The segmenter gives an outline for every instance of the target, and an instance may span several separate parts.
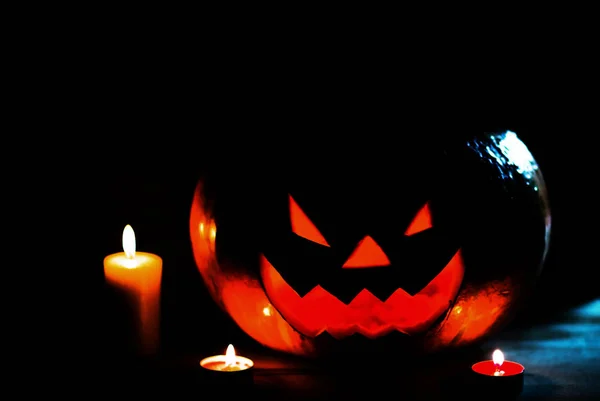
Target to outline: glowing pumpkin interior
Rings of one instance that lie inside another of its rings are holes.
[[[283,278],[281,273],[264,254],[260,254],[260,269],[264,287],[269,299],[288,323],[302,334],[309,337],[315,337],[324,332],[340,339],[358,333],[370,338],[375,338],[396,330],[406,334],[413,335],[426,330],[451,307],[459,291],[464,275],[464,266],[459,248],[450,257],[439,269],[433,278],[417,291],[410,292],[402,288],[400,283],[388,297],[381,299],[364,287],[347,303],[318,284],[303,296]],[[391,269],[419,269],[419,266],[403,266],[393,265],[384,251],[372,236],[365,235],[358,243],[342,265],[335,267],[341,269],[343,274],[352,274],[360,270],[369,269],[373,276],[380,276],[382,280],[389,280]],[[292,231],[297,236],[326,248],[331,246],[317,227],[293,198],[289,195],[289,213]],[[416,236],[433,228],[429,204],[422,206],[404,232],[404,237]]]

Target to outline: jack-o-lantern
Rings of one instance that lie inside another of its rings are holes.
[[[195,190],[190,219],[190,232],[196,264],[214,300],[246,333],[264,345],[281,351],[310,356],[343,349],[362,351],[382,346],[420,352],[429,352],[472,344],[491,335],[507,324],[531,291],[540,272],[548,246],[550,218],[545,186],[538,165],[524,144],[513,132],[480,135],[466,140],[446,141],[441,145],[429,144],[379,153],[390,145],[380,144],[371,148],[361,144],[362,157],[351,160],[331,153],[304,155],[297,161],[291,153],[284,162],[272,155],[272,163],[265,166],[265,155],[257,155],[257,167],[247,163],[242,171],[205,170]]]

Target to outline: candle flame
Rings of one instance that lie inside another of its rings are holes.
[[[497,368],[501,367],[504,361],[504,356],[501,350],[497,349],[493,352],[492,357],[492,359],[494,364]]]
[[[226,366],[231,366],[235,365],[236,359],[235,349],[234,348],[232,344],[229,344],[226,351],[225,356],[225,362]]]
[[[126,225],[123,231],[122,242],[123,247],[125,254],[127,258],[131,259],[135,258],[136,246],[136,241],[134,232],[131,225]]]

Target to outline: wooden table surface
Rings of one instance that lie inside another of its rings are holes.
[[[348,400],[385,399],[411,400],[492,399],[493,394],[474,394],[471,384],[470,366],[477,361],[490,358],[493,350],[499,348],[504,351],[506,359],[522,363],[525,367],[524,388],[518,400],[600,400],[600,298],[561,314],[557,320],[528,327],[515,327],[498,335],[493,339],[476,348],[412,361],[398,359],[360,361],[348,359],[333,364],[306,360],[263,350],[243,355],[254,359],[254,386],[240,390],[243,397],[259,397],[263,400]],[[99,395],[112,396],[116,395],[137,398],[144,396],[172,399],[204,398],[217,399],[236,399],[240,397],[234,385],[213,386],[209,383],[197,380],[197,365],[202,356],[189,355],[160,362],[153,375],[141,369],[139,375],[112,370],[88,387]]]
[[[277,359],[273,361],[257,355],[256,386],[265,398],[272,394],[275,399],[285,393],[287,399],[327,399],[356,400],[376,397],[417,400],[439,400],[463,398],[486,400],[490,398],[490,394],[473,395],[468,391],[470,367],[473,362],[483,359],[490,359],[494,349],[498,348],[504,351],[506,359],[518,361],[525,366],[524,388],[518,400],[600,400],[600,298],[561,314],[556,320],[526,328],[515,327],[502,333],[475,350],[426,360],[408,367],[393,367],[385,374],[380,374],[381,367],[371,366],[371,372],[344,373],[336,376],[322,371],[313,366],[303,367]]]
[[[525,329],[516,328],[501,334],[496,339],[484,345],[490,349],[494,347],[507,350],[506,359],[517,359],[526,366],[525,384],[520,400],[600,400],[600,298],[563,313],[555,321]]]

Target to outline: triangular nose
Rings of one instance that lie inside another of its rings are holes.
[[[374,240],[371,236],[367,236],[362,239],[348,259],[342,267],[345,268],[365,268],[390,265],[390,261],[379,245]]]

